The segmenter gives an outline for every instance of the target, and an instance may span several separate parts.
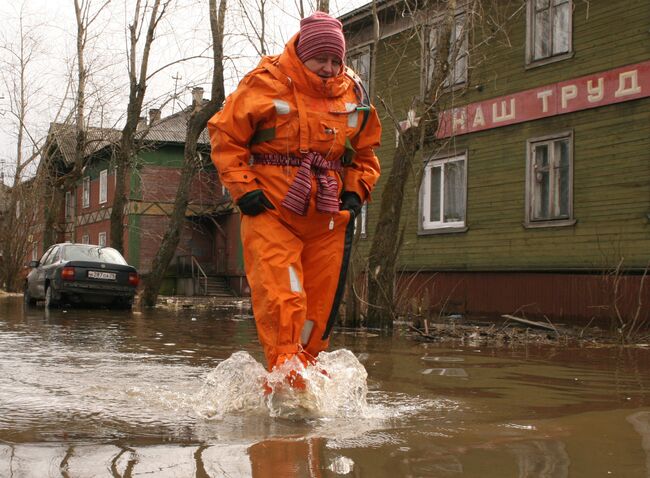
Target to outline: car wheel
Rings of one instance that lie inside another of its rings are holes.
[[[27,285],[26,285],[24,289],[24,303],[27,305],[34,305],[36,302],[36,300],[32,298]]]
[[[54,298],[53,295],[52,287],[48,286],[46,290],[45,297],[45,308],[53,308],[57,307],[58,303]]]

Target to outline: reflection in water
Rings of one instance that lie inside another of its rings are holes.
[[[266,439],[253,444],[245,444],[177,447],[166,445],[156,445],[144,447],[122,447],[110,445],[13,445],[0,445],[0,477],[35,477],[42,478],[58,476],[81,478],[153,476],[157,478],[184,477],[292,478],[321,478],[327,470],[339,475],[350,474],[354,468],[354,461],[347,457],[334,454],[326,449],[323,438]]]
[[[530,440],[532,441],[521,442],[510,444],[508,447],[516,457],[518,469],[518,478],[565,478],[569,476],[569,469],[570,461],[563,442],[554,440]]]
[[[268,374],[260,364],[263,359],[249,311],[239,305],[215,310],[154,309],[124,313],[102,310],[56,310],[46,314],[42,307],[23,309],[20,300],[0,299],[0,477],[180,477],[263,476],[266,471],[282,468],[284,476],[316,476],[542,478],[601,475],[650,477],[650,350],[638,348],[544,347],[481,348],[416,342],[413,338],[346,331],[332,335],[331,353],[323,354],[309,381],[312,387],[302,396],[281,387],[283,376]],[[275,387],[271,395],[262,394],[264,380]]]
[[[646,456],[646,476],[650,478],[650,412],[638,412],[628,416],[626,419],[632,425],[634,429],[642,437],[642,447]]]
[[[252,468],[252,476],[256,478],[274,478],[278,477],[295,478],[320,478],[323,459],[321,455],[322,449],[322,439],[293,440],[287,439],[272,439],[256,443],[248,449]]]

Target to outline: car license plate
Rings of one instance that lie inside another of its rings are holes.
[[[88,278],[104,280],[110,280],[114,281],[116,278],[116,273],[112,272],[94,271],[90,270],[89,272],[88,270]]]

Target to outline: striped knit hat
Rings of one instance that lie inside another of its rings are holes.
[[[300,25],[300,33],[296,51],[298,56],[303,63],[308,60],[322,53],[329,53],[334,55],[342,61],[345,55],[346,46],[342,29],[342,25],[340,21],[323,12],[315,12],[314,14],[301,20]]]

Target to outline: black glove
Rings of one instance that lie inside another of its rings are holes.
[[[267,197],[266,197],[261,189],[256,189],[245,194],[236,202],[242,214],[253,216],[255,216],[269,209],[276,209]]]
[[[358,216],[361,210],[362,204],[361,199],[358,194],[354,192],[347,191],[342,193],[341,199],[341,203],[340,210],[348,210],[354,214],[354,218]]]

